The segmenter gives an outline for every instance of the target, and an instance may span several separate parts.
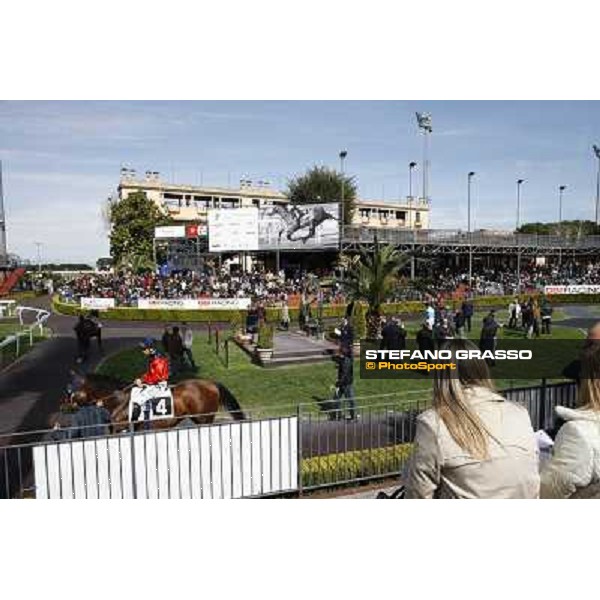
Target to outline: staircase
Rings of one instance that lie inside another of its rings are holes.
[[[25,272],[25,268],[18,268],[11,271],[7,271],[0,275],[0,297],[8,295],[10,292],[18,282]]]

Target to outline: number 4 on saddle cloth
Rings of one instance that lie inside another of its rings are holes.
[[[142,387],[134,387],[131,391],[129,407],[129,422],[164,419],[174,417],[174,407],[172,393],[166,382],[155,385],[146,385]]]

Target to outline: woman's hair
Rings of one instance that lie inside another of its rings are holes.
[[[464,450],[475,458],[484,459],[488,457],[488,439],[489,435],[482,421],[466,399],[464,392],[466,388],[475,387],[481,387],[494,390],[487,364],[484,359],[467,359],[443,361],[449,363],[453,361],[456,365],[456,370],[446,369],[434,371],[433,394],[433,407],[444,423],[454,441]],[[476,346],[468,340],[455,339],[446,342],[441,349],[448,350],[455,352],[459,350],[477,350]]]
[[[588,340],[581,355],[581,369],[579,391],[579,405],[583,408],[600,412],[600,340]]]

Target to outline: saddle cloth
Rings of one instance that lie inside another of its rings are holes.
[[[154,420],[168,418],[174,416],[174,406],[172,393],[166,382],[155,385],[148,385],[141,387],[134,387],[131,391],[129,407],[129,421],[135,421]]]

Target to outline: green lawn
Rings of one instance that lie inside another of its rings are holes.
[[[225,367],[223,355],[217,357],[213,344],[207,344],[207,333],[197,333],[193,349],[195,359],[200,368],[195,376],[221,382],[230,388],[245,409],[265,409],[260,413],[270,415],[287,414],[298,404],[302,404],[304,411],[319,411],[319,400],[330,399],[337,372],[333,362],[265,369],[251,363],[247,355],[233,343],[229,343],[230,351],[229,369]],[[361,379],[358,361],[355,366],[355,391],[359,404],[403,404],[412,400],[421,400],[430,398],[431,381],[427,379]],[[108,358],[99,368],[99,372],[130,382],[145,370],[145,359],[135,347]],[[521,379],[522,370],[513,378],[509,375],[496,381],[498,389],[539,385],[539,378]],[[583,334],[575,328],[555,327],[552,340],[569,340],[582,338]],[[555,353],[551,358],[551,370],[558,375],[568,361],[562,353]],[[478,341],[482,317],[481,313],[475,319],[471,337]],[[501,337],[523,339],[522,333],[502,329]],[[419,327],[417,322],[407,323],[410,339]],[[533,343],[541,343],[535,339]]]

